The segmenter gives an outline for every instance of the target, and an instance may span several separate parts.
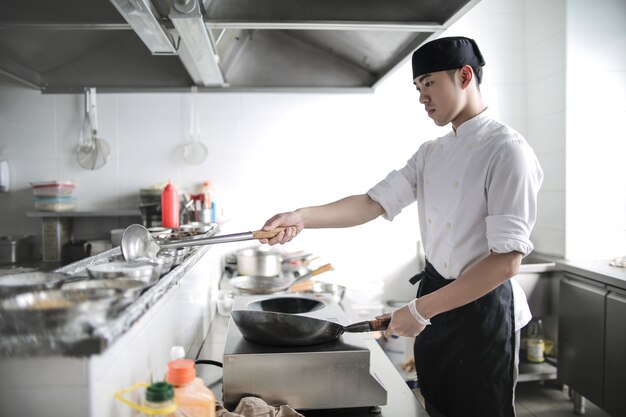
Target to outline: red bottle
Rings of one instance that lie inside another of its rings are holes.
[[[161,198],[162,220],[162,227],[178,229],[180,218],[179,211],[179,200],[178,193],[175,187],[170,181],[164,189]]]

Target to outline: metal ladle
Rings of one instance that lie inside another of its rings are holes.
[[[154,241],[149,231],[141,225],[134,224],[127,227],[124,232],[121,241],[121,248],[122,254],[127,261],[137,260],[143,258],[156,259],[158,253],[161,249],[178,248],[241,241],[256,239],[270,239],[286,229],[283,227],[276,228],[270,231],[265,231],[261,230],[204,238],[187,239],[174,242],[160,244]]]

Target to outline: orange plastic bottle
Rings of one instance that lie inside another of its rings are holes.
[[[177,190],[170,181],[164,189],[161,196],[162,222],[162,226],[168,228],[173,228],[175,229],[179,227],[180,218],[179,209],[179,199]]]
[[[188,359],[177,359],[169,362],[166,377],[166,381],[174,386],[175,394],[175,399],[178,406],[178,410],[188,417],[215,417],[216,405],[216,400],[214,395],[210,389],[206,387],[202,379],[196,378],[195,367],[195,361]]]

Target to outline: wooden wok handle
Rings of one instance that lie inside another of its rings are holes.
[[[391,320],[390,318],[388,319],[383,319],[381,320],[377,319],[369,321],[363,321],[352,324],[344,327],[344,331],[351,332],[360,332],[381,331],[386,330]]]
[[[269,231],[260,230],[252,232],[253,236],[253,239],[269,239],[274,237],[287,228],[284,227],[279,227]]]
[[[389,319],[377,319],[369,321],[369,323],[371,331],[383,331],[387,329],[391,321],[390,317]]]

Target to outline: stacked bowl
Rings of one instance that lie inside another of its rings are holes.
[[[34,202],[36,210],[45,211],[70,211],[75,210],[77,198],[72,196],[74,190],[76,185],[70,181],[47,181],[43,182],[37,182],[31,183],[35,200]]]

